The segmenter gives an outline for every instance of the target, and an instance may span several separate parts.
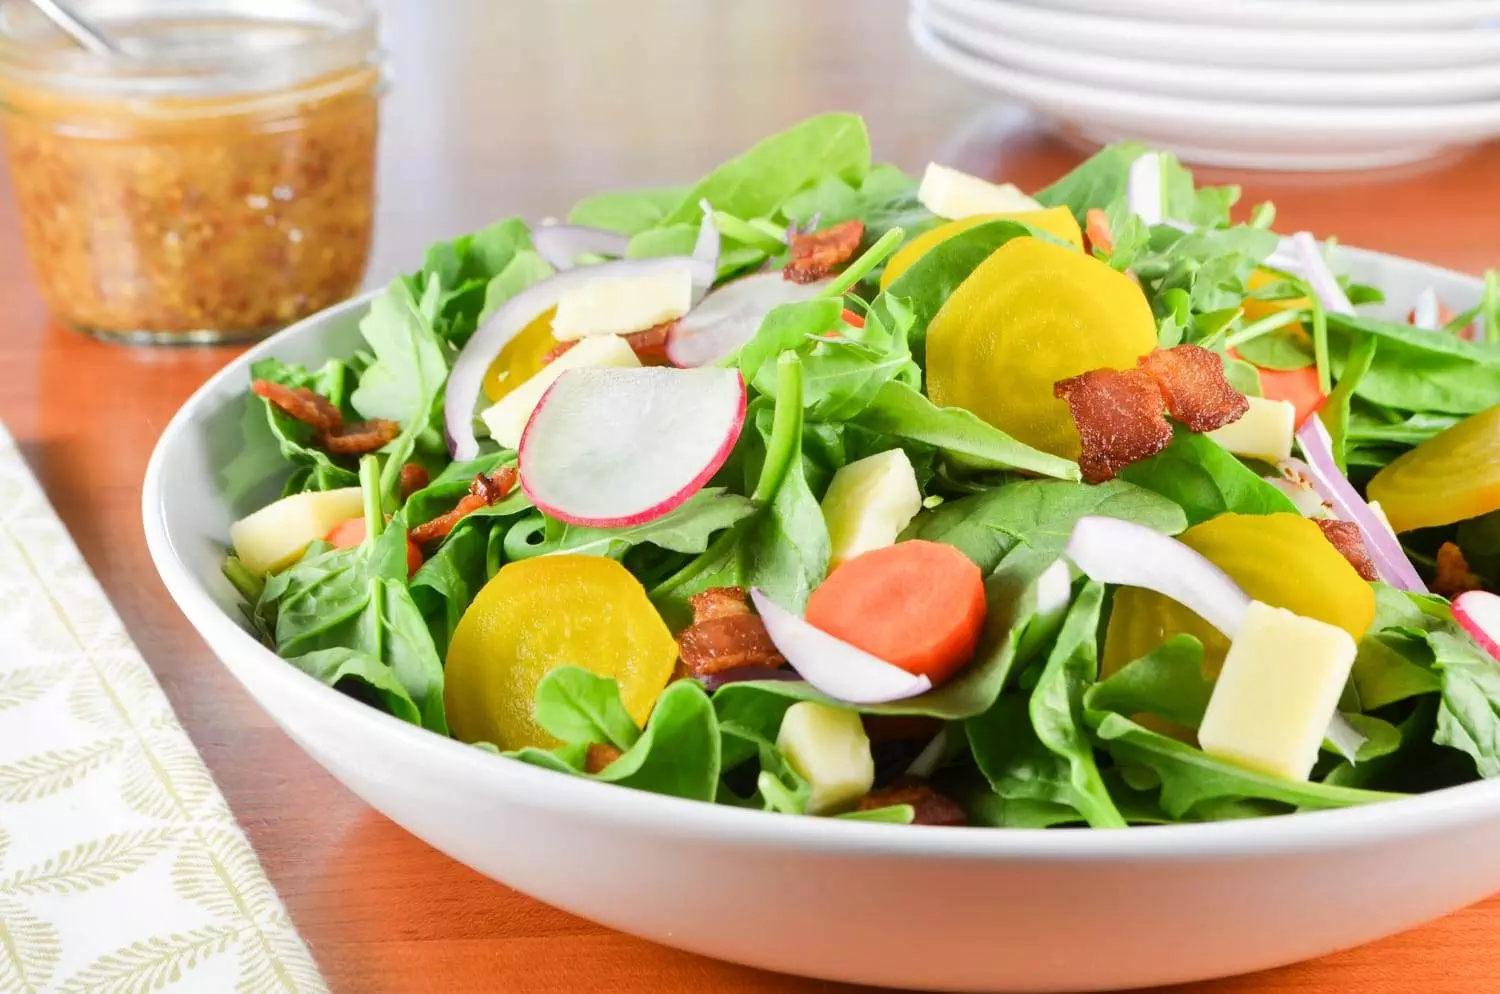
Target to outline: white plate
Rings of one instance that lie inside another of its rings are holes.
[[[1123,50],[1114,55],[1095,54],[1084,57],[1069,49],[1032,41],[1022,41],[958,17],[937,6],[928,6],[921,15],[930,27],[955,46],[1014,70],[1120,90],[1238,101],[1250,99],[1267,102],[1373,105],[1439,104],[1500,98],[1500,63],[1430,69],[1375,71],[1329,71],[1176,64],[1167,67],[1145,55]]]
[[[1000,31],[1013,38],[1075,49],[1083,59],[1087,53],[1116,54],[1127,53],[1146,54],[1170,65],[1179,63],[1247,66],[1304,70],[1311,67],[1376,70],[1447,67],[1500,61],[1500,28],[1352,31],[1326,28],[1259,28],[1134,19],[1046,9],[1003,0],[933,0],[938,5],[980,26]]]
[[[235,593],[219,571],[229,522],[278,490],[277,478],[234,501],[225,491],[223,469],[246,446],[242,426],[251,363],[268,355],[313,366],[355,348],[368,295],[305,320],[237,358],[193,395],[167,426],[151,458],[143,489],[144,528],[151,556],[170,594],[225,665],[284,730],[347,787],[415,835],[487,876],[589,919],[668,945],[758,967],[838,981],[938,990],[987,991],[1085,991],[1184,982],[1264,969],[1372,941],[1480,900],[1500,887],[1500,781],[1480,782],[1375,806],[1255,820],[1110,831],[972,830],[895,826],[787,816],[684,801],[564,776],[488,754],[399,721],[319,683],[271,653],[243,628]],[[1345,249],[1339,257],[1361,280],[1383,284],[1392,301],[1410,301],[1429,284],[1454,307],[1470,306],[1482,293],[1478,279],[1391,257]]]
[[[910,27],[917,46],[939,64],[1014,101],[1034,107],[1102,143],[1131,137],[1173,151],[1185,160],[1199,163],[1263,169],[1330,170],[1370,168],[1427,159],[1449,146],[1475,143],[1500,133],[1500,101],[1429,107],[1329,107],[1225,102],[1127,92],[1062,81],[1003,67],[961,50],[935,34],[923,19],[923,4],[914,1]]]
[[[1351,32],[1385,28],[1434,28],[1472,25],[1500,17],[1500,0],[1317,0],[1136,0],[1015,0],[1027,6],[1186,23],[1235,25],[1247,27],[1325,27]]]

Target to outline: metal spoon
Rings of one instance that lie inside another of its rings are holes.
[[[119,45],[59,0],[31,0],[34,6],[55,25],[67,34],[81,47],[95,54],[108,55],[120,54],[121,50]]]

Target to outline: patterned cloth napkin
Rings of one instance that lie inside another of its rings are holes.
[[[324,992],[326,986],[228,807],[143,659],[4,428],[0,425],[0,993],[30,992]]]

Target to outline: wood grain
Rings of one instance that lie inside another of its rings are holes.
[[[397,74],[384,119],[380,218],[371,283],[414,265],[426,243],[507,214],[560,215],[577,196],[602,188],[686,180],[763,135],[814,111],[844,107],[868,116],[880,157],[917,170],[931,157],[1030,186],[1049,180],[1080,157],[1015,109],[987,109],[984,96],[926,66],[907,46],[899,0],[768,0],[732,5],[683,0],[638,0],[629,4],[390,0],[386,30]],[[230,349],[137,351],[90,341],[48,324],[30,279],[8,191],[0,207],[0,410],[202,751],[336,992],[826,991],[839,988],[723,965],[613,933],[534,902],[441,856],[365,807],[300,752],[242,692],[179,615],[155,577],[144,548],[139,511],[140,482],[151,445],[174,410],[203,379],[234,356]],[[1354,244],[1409,254],[1469,272],[1500,264],[1500,147],[1494,146],[1425,169],[1358,177],[1210,176],[1244,182],[1248,200],[1276,199],[1283,228],[1306,228]],[[1500,899],[1353,952],[1271,973],[1179,989],[1179,993],[1469,991],[1489,988],[1500,973]]]

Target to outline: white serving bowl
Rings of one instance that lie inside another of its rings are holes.
[[[144,527],[151,556],[173,598],[220,659],[284,730],[349,789],[414,834],[473,868],[532,896],[614,928],[683,949],[758,967],[835,980],[922,989],[977,991],[1083,991],[1183,982],[1273,967],[1368,942],[1479,900],[1500,888],[1500,783],[1477,783],[1383,805],[1262,820],[1110,831],[942,829],[789,817],[672,799],[572,778],[491,755],[401,722],[317,682],[275,656],[242,627],[235,592],[219,573],[229,522],[278,491],[276,478],[230,496],[221,471],[241,449],[249,363],[264,355],[312,365],[352,349],[368,296],[330,309],[282,332],[233,362],[196,392],[167,426],[150,461],[143,492]],[[1339,263],[1386,289],[1398,314],[1428,285],[1455,308],[1472,305],[1481,291],[1474,278],[1374,253],[1344,250]]]

